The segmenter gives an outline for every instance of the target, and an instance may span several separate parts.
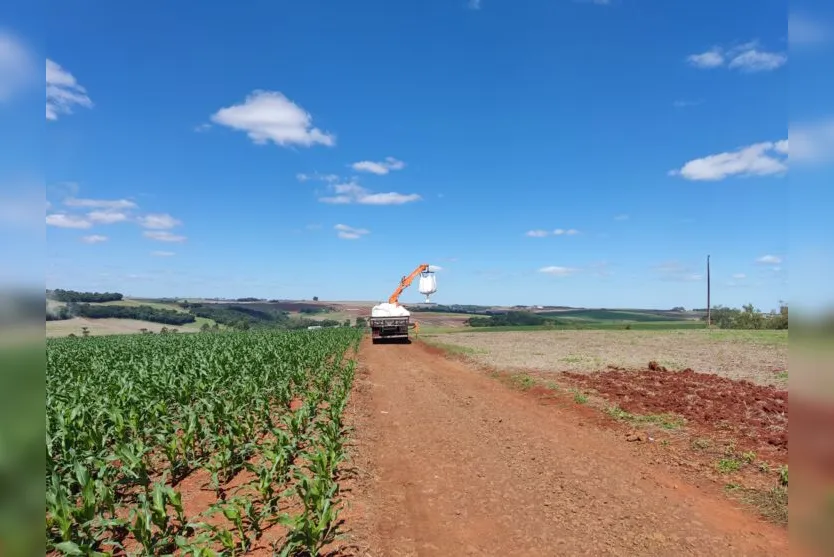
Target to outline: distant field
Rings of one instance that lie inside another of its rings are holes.
[[[202,323],[199,317],[196,323],[191,323],[180,326],[176,326],[130,319],[91,319],[76,317],[68,320],[54,321],[46,321],[46,337],[66,336],[73,334],[80,337],[83,333],[83,327],[87,327],[91,335],[99,336],[103,335],[139,333],[143,328],[157,333],[164,327],[170,330],[175,329],[180,332],[198,332]]]
[[[66,336],[70,334],[82,335],[83,327],[87,327],[91,335],[126,334],[140,333],[143,328],[157,333],[164,327],[182,332],[198,332],[203,324],[214,325],[215,321],[197,316],[195,322],[182,325],[169,325],[141,320],[112,318],[102,319],[93,319],[76,317],[68,320],[54,321],[46,321],[46,337]],[[134,307],[141,306],[148,306],[158,309],[166,309],[186,313],[184,309],[173,303],[165,303],[132,299],[124,299],[122,300],[90,304],[109,306],[113,305]],[[66,303],[47,300],[48,307],[54,307],[66,305]]]
[[[633,368],[645,368],[651,359],[672,370],[690,368],[702,372],[712,372],[734,379],[745,379],[762,384],[787,384],[788,354],[788,333],[784,331],[633,330],[629,331],[592,330],[580,331],[492,331],[488,333],[476,333],[468,331],[452,334],[422,335],[427,341],[450,345],[483,363],[503,369],[519,369],[553,372],[563,371],[586,372],[602,370],[611,365]]]
[[[671,314],[660,312],[655,313],[651,312],[620,310],[610,310],[599,309],[595,310],[575,310],[559,311],[537,312],[539,315],[561,319],[574,319],[594,321],[618,321],[641,322],[676,322],[685,321],[686,317],[679,314]]]
[[[483,327],[469,327],[463,325],[463,320],[456,326],[434,326],[432,319],[424,321],[428,324],[421,329],[426,334],[474,333],[523,331],[594,330],[623,330],[627,327],[631,330],[644,330],[653,331],[672,330],[705,329],[705,323],[693,321],[656,321],[634,322],[599,321],[588,321],[577,319],[558,325]],[[417,321],[424,322],[420,318],[422,314],[415,317]]]

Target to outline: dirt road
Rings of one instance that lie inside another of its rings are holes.
[[[348,538],[359,554],[376,556],[487,555],[751,556],[788,555],[787,532],[741,511],[719,493],[702,492],[638,453],[620,436],[596,426],[587,408],[543,406],[526,394],[514,390],[463,363],[450,360],[419,343],[408,345],[372,345],[366,341],[362,348],[354,400],[357,460],[363,478],[348,496],[351,506],[346,515],[350,529]]]

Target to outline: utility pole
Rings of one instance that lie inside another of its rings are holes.
[[[708,328],[712,327],[711,326],[711,302],[710,297],[711,299],[710,278],[710,254],[707,257],[707,311],[708,313],[707,318]]]

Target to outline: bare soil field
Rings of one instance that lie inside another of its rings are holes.
[[[132,319],[91,319],[76,317],[67,320],[51,321],[46,322],[46,337],[65,336],[72,334],[82,336],[84,326],[88,328],[90,335],[101,335],[138,333],[145,329],[157,333],[164,327],[182,332],[198,332],[200,323],[192,323],[180,326],[169,325]]]
[[[626,368],[644,368],[650,360],[670,369],[679,370],[689,368],[702,372],[708,372],[732,379],[743,379],[762,385],[787,385],[788,348],[786,331],[755,331],[753,335],[746,331],[669,330],[665,331],[621,331],[584,330],[578,331],[482,332],[438,335],[429,340],[457,347],[480,363],[501,369],[531,370],[545,372],[592,372],[604,369],[609,365]]]
[[[761,519],[723,494],[722,486],[700,481],[675,461],[661,456],[668,450],[659,443],[632,439],[600,412],[561,393],[539,387],[512,389],[477,366],[419,342],[408,345],[371,345],[366,339],[360,352],[360,365],[352,397],[353,461],[359,474],[347,494],[342,555],[520,555],[771,556],[788,554],[787,530]]]

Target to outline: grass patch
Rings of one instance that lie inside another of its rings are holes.
[[[713,329],[705,332],[710,340],[732,342],[750,343],[755,344],[776,346],[787,345],[788,341],[788,330],[745,330],[723,329]]]
[[[608,415],[619,421],[625,421],[633,423],[652,424],[656,425],[664,429],[671,430],[681,428],[685,423],[684,417],[673,414],[649,414],[645,415],[633,414],[626,411],[615,405],[616,406],[606,407],[605,411]]]
[[[535,379],[528,375],[522,373],[511,375],[510,381],[512,385],[516,388],[523,390],[527,390],[533,387],[536,383]]]
[[[737,497],[741,502],[755,508],[766,519],[777,524],[784,525],[788,525],[788,489],[783,486],[777,486],[768,490],[759,489],[741,488],[733,490],[733,495]]]
[[[734,472],[740,470],[742,466],[742,462],[734,458],[723,458],[718,461],[716,465],[719,472],[726,474]]]
[[[574,391],[574,401],[579,404],[586,404],[588,401],[588,396],[585,394],[578,391]]]

